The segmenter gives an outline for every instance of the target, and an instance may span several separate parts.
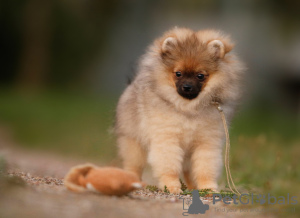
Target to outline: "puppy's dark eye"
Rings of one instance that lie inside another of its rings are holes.
[[[178,72],[175,72],[176,76],[177,77],[181,77],[182,75],[180,71],[176,71]]]
[[[205,75],[203,74],[199,74],[198,73],[197,78],[202,81],[205,79]]]

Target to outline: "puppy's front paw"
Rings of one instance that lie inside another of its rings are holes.
[[[176,175],[165,175],[160,178],[160,180],[159,187],[163,190],[167,191],[168,190],[170,193],[174,194],[178,194],[182,192],[180,188],[181,186],[181,185],[179,181],[179,177]],[[165,189],[167,187],[167,190]]]
[[[168,189],[170,193],[175,194],[180,194],[182,191],[180,187],[167,187],[167,189]]]
[[[204,197],[212,197],[213,195],[213,193],[218,192],[219,192],[218,187],[217,185],[214,185],[210,186],[201,186],[203,187],[199,186],[201,187],[197,190],[209,189],[212,190],[208,192],[211,192]]]
[[[209,183],[211,184],[206,184],[198,185],[197,187],[199,190],[204,189],[211,189],[212,191],[216,191],[217,193],[218,189],[218,185],[215,183]]]

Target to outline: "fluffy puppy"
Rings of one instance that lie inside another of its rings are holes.
[[[243,65],[231,51],[234,46],[229,37],[218,31],[212,30],[194,31],[184,28],[176,28],[167,32],[160,38],[154,41],[140,61],[137,74],[133,81],[126,89],[120,98],[117,108],[115,129],[120,155],[123,160],[124,169],[135,172],[140,178],[147,159],[152,167],[154,176],[158,178],[160,189],[166,185],[171,193],[181,193],[179,177],[182,172],[189,189],[201,189],[205,188],[218,189],[217,181],[222,168],[222,148],[225,140],[225,136],[221,118],[219,112],[211,102],[216,100],[222,105],[228,124],[231,119],[240,96],[240,80],[244,70]]]

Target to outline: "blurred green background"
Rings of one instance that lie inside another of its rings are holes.
[[[244,1],[222,0],[203,1],[191,0],[184,1],[132,0],[88,0],[84,1],[72,0],[50,0],[46,1],[30,0],[11,0],[0,2],[0,46],[1,50],[0,99],[0,127],[11,133],[14,141],[22,148],[53,152],[65,155],[103,161],[110,161],[116,157],[115,138],[109,132],[114,120],[114,111],[119,95],[126,86],[127,78],[134,73],[137,60],[151,41],[168,29],[177,26],[195,29],[213,28],[220,29],[230,34],[237,43],[235,50],[248,65],[246,93],[240,109],[231,126],[231,167],[238,185],[276,194],[294,193],[299,195],[300,169],[299,165],[300,151],[300,2],[291,0],[248,0]]]

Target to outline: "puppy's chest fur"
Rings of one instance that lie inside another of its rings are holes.
[[[205,124],[203,123],[206,121],[199,119],[201,118],[198,117],[194,118],[182,119],[181,129],[181,133],[182,133],[179,138],[181,147],[186,148],[188,148],[192,146],[195,141],[200,140],[201,140],[201,133],[200,135],[201,130]]]
[[[148,142],[153,141],[153,137],[172,137],[176,139],[181,147],[186,150],[190,148],[195,143],[201,141],[201,138],[211,134],[211,132],[215,129],[213,126],[218,127],[216,126],[220,124],[216,121],[216,117],[218,114],[214,113],[213,108],[204,109],[196,111],[192,114],[186,114],[176,110],[175,108],[156,107],[152,103],[152,107],[145,110],[147,114],[142,121],[142,125],[144,130],[146,134],[141,134],[148,137]]]

